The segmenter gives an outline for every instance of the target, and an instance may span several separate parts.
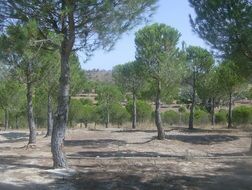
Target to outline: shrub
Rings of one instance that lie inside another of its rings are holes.
[[[215,120],[216,124],[226,124],[227,120],[227,110],[222,109],[220,110],[215,115]]]
[[[252,122],[252,107],[244,106],[241,106],[234,108],[232,112],[232,117],[233,123],[238,124],[251,124]]]
[[[129,121],[130,117],[130,116],[126,109],[120,104],[116,103],[112,105],[111,114],[111,123],[113,124],[117,124],[118,126],[121,125],[126,122]]]
[[[185,125],[187,125],[189,122],[189,112],[183,112],[185,113],[181,113],[181,123]]]
[[[195,109],[194,116],[194,121],[196,125],[208,124],[210,120],[209,119],[209,114],[206,112],[202,110],[198,109],[196,111]]]
[[[162,119],[164,123],[172,125],[177,124],[179,124],[180,120],[180,116],[179,113],[176,112],[172,110],[168,110],[170,111],[167,111],[163,113],[162,114]]]
[[[151,104],[150,106],[147,102],[140,100],[138,100],[137,103],[137,122],[143,122],[151,120],[152,116],[152,109]],[[132,114],[133,105],[132,101],[129,101],[127,105],[126,106],[127,111],[131,114]]]
[[[178,110],[181,114],[182,113],[186,112],[186,108],[184,106],[180,106]]]

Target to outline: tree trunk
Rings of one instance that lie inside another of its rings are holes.
[[[211,123],[213,127],[215,124],[215,98],[212,98],[211,111]]]
[[[136,127],[137,114],[136,105],[136,96],[134,92],[133,94],[133,103],[132,118],[132,128],[135,129]]]
[[[190,130],[193,129],[194,121],[194,109],[195,105],[196,89],[196,74],[194,71],[193,76],[193,84],[192,88],[193,87],[192,102],[190,109],[189,122],[189,128]]]
[[[110,118],[109,109],[107,109],[107,116],[105,124],[105,126],[107,129],[110,121]]]
[[[189,123],[189,129],[193,129],[194,113],[195,100],[196,96],[196,71],[194,71],[193,74],[193,87],[192,85],[193,89],[192,100],[192,104],[190,108]]]
[[[88,126],[88,122],[85,122],[84,124],[86,129]]]
[[[4,127],[6,131],[9,127],[9,113],[7,109],[5,109],[4,112]]]
[[[51,136],[52,135],[53,123],[53,117],[52,102],[52,98],[49,92],[48,94],[47,109],[47,132],[45,137]]]
[[[69,59],[75,40],[75,22],[74,17],[75,1],[62,1],[61,6],[63,12],[65,12],[65,8],[68,7],[67,13],[61,16],[62,34],[65,36],[61,44],[60,54],[61,58],[61,70],[59,84],[58,100],[57,111],[55,116],[51,141],[51,150],[53,158],[53,164],[54,168],[67,168],[68,166],[66,156],[64,150],[64,144],[65,132],[67,125],[68,119],[69,103],[70,97],[69,99],[70,85],[70,70]]]
[[[155,122],[158,132],[158,139],[160,140],[164,140],[165,138],[165,132],[162,126],[162,124],[160,112],[160,104],[161,88],[161,83],[159,80],[157,86],[157,91],[155,105]]]
[[[28,76],[27,85],[27,107],[28,123],[30,133],[29,136],[29,140],[28,145],[31,144],[36,144],[36,127],[34,119],[33,109],[32,96],[33,95],[32,84],[30,81],[29,77]]]
[[[67,168],[68,166],[66,156],[64,150],[64,144],[65,132],[67,125],[68,118],[69,104],[70,79],[70,67],[69,62],[70,52],[66,52],[66,50],[63,45],[61,52],[61,67],[60,82],[59,80],[60,85],[59,89],[58,100],[57,111],[54,118],[54,122],[52,135],[51,142],[51,150],[53,157],[53,167],[56,168]]]
[[[252,155],[252,136],[251,134],[251,139],[250,148],[248,153],[250,154],[248,155]]]
[[[19,129],[18,116],[17,114],[15,117],[15,125],[16,129]]]
[[[229,96],[229,104],[228,119],[228,128],[231,128],[232,126],[232,93],[230,93]]]

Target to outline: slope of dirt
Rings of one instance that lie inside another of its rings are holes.
[[[9,189],[15,190],[28,189],[44,190],[49,189],[59,189],[66,190],[77,189],[127,190],[158,189],[158,190],[167,189],[252,189],[252,160],[249,152],[250,148],[251,138],[248,132],[244,132],[236,129],[230,130],[223,129],[213,130],[195,130],[191,132],[181,129],[176,129],[167,131],[166,140],[162,141],[156,140],[156,130],[133,130],[111,129],[90,130],[84,129],[72,129],[67,131],[65,144],[65,148],[71,169],[67,170],[53,170],[50,149],[50,138],[43,138],[44,133],[39,131],[36,149],[25,149],[24,147],[28,139],[28,133],[25,131],[0,131],[0,190]]]

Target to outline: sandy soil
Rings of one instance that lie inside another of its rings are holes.
[[[65,146],[69,163],[71,169],[65,170],[53,170],[50,149],[50,138],[44,138],[45,132],[39,131],[36,149],[24,149],[29,135],[26,131],[0,131],[0,190],[9,190],[34,189],[38,190],[57,189],[67,190],[78,189],[92,190],[96,189],[109,190],[148,190],[155,189],[159,190],[168,189],[187,189],[191,190],[204,189],[220,189],[239,190],[252,189],[252,158],[249,151],[251,142],[250,133],[236,129],[228,130],[224,129],[210,130],[196,130],[189,132],[184,129],[173,129],[167,131],[166,141],[159,141],[155,139],[156,134],[156,130],[133,130],[111,129],[90,130],[86,129],[72,129],[67,131]]]

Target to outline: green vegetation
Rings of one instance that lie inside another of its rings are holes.
[[[83,49],[87,59],[99,48],[110,50],[123,33],[142,23],[152,15],[156,7],[157,0],[146,0],[118,1],[114,0],[94,1],[43,1],[7,0],[0,3],[0,115],[3,121],[2,125],[5,130],[13,128],[28,128],[30,132],[28,146],[36,146],[36,127],[47,128],[46,137],[51,135],[51,148],[54,168],[67,168],[68,166],[64,151],[64,142],[67,125],[71,127],[101,124],[107,127],[111,124],[120,126],[131,121],[134,130],[140,122],[151,122],[154,118],[159,140],[165,139],[165,133],[163,123],[167,125],[187,125],[193,130],[194,124],[199,126],[217,123],[223,125],[227,123],[229,129],[234,125],[252,125],[252,108],[247,106],[233,107],[237,100],[243,100],[247,101],[252,99],[251,77],[252,45],[251,24],[252,6],[249,0],[230,1],[212,0],[197,1],[189,0],[190,4],[195,10],[197,18],[191,18],[191,23],[194,31],[211,45],[211,51],[195,46],[186,46],[185,42],[179,49],[180,32],[173,27],[158,23],[145,26],[135,33],[136,60],[120,65],[115,66],[108,76],[112,74],[113,78],[97,81],[88,80],[88,73],[82,69],[78,56],[77,51]],[[221,106],[228,110],[214,111]],[[82,93],[90,93],[92,97]],[[174,105],[176,101],[182,103]],[[218,53],[218,57],[213,57]]]
[[[244,106],[239,106],[241,107],[237,107],[232,110],[233,120],[234,124],[238,125],[247,124],[252,124],[252,107]]]
[[[227,110],[222,110],[224,109],[220,110],[218,110],[220,111],[215,114],[215,122],[218,124],[225,125],[227,122],[227,117],[228,113]]]

